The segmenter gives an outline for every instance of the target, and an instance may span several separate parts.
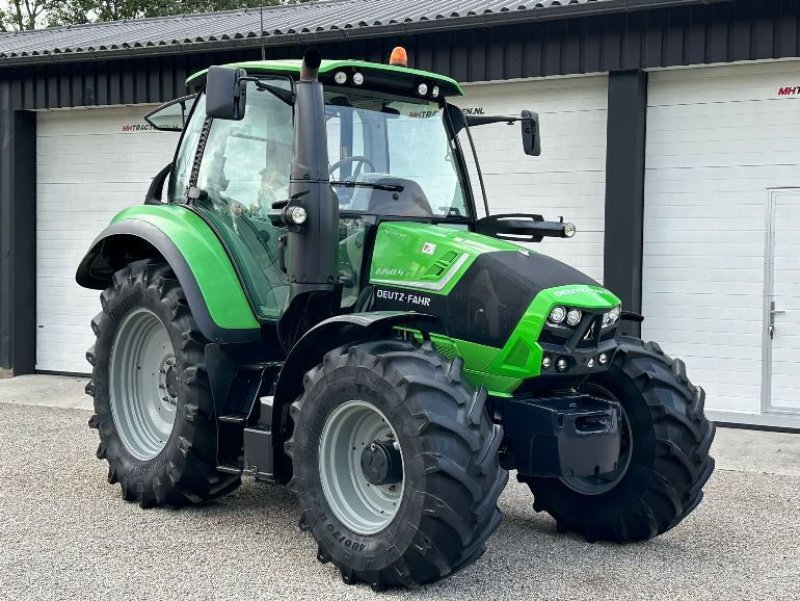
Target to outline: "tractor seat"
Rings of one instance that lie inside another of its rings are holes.
[[[362,211],[372,214],[411,217],[430,217],[434,215],[426,195],[419,184],[412,180],[395,177],[388,174],[374,173],[366,173],[359,181],[389,185],[399,185],[403,187],[401,193],[364,187],[357,187],[353,194],[349,209],[356,211]]]

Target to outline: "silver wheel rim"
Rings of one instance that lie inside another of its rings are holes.
[[[603,494],[611,490],[620,483],[627,473],[631,462],[633,446],[633,435],[625,409],[615,396],[605,389],[596,385],[591,385],[607,398],[619,404],[621,411],[620,425],[622,429],[622,442],[620,452],[620,458],[617,469],[607,474],[583,477],[561,477],[562,484],[579,493],[592,496]]]
[[[111,350],[109,377],[110,404],[113,421],[120,439],[130,454],[142,461],[152,460],[163,450],[173,430],[176,414],[178,395],[178,379],[174,350],[166,328],[158,317],[148,309],[137,309],[125,316],[117,331]]]
[[[332,511],[342,524],[355,533],[366,535],[376,534],[386,528],[393,520],[399,509],[403,493],[405,476],[399,483],[387,485],[371,485],[362,472],[361,456],[365,447],[375,441],[393,441],[394,446],[402,453],[395,431],[383,413],[367,402],[356,400],[344,402],[332,412],[324,424],[319,447],[319,472],[324,495]]]

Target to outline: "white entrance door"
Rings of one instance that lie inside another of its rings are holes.
[[[770,253],[767,278],[771,291],[766,300],[767,320],[767,351],[769,358],[769,395],[767,399],[767,410],[779,412],[800,412],[800,189],[770,191]]]

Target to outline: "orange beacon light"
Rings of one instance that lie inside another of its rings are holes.
[[[408,62],[407,53],[404,47],[400,46],[396,46],[392,51],[390,57],[389,63],[390,65],[406,67],[408,66]]]

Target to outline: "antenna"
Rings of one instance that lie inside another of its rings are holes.
[[[264,32],[263,7],[263,2],[260,2],[260,19],[261,41],[261,59],[264,60],[266,59]]]

